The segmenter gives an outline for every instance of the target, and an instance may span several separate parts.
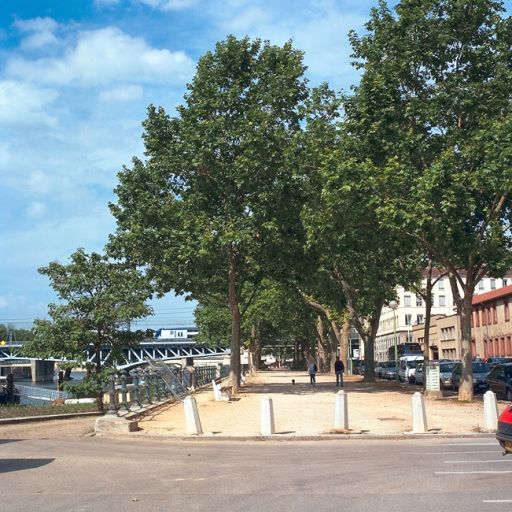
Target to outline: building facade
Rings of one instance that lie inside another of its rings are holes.
[[[375,361],[386,361],[388,357],[388,350],[394,343],[396,330],[397,344],[414,341],[414,338],[418,339],[417,326],[421,326],[424,322],[425,316],[425,305],[423,299],[414,292],[406,290],[402,287],[397,287],[397,294],[398,307],[394,310],[386,306],[382,310],[379,326],[375,342]],[[444,336],[448,342],[450,336],[460,340],[460,335],[441,319],[453,316],[455,312],[455,306],[452,292],[448,277],[440,277],[433,287],[433,303],[431,313],[439,325],[439,332],[433,331],[434,340],[441,340]],[[480,281],[475,292],[475,296],[495,291],[508,286],[512,283],[512,272],[502,279],[486,277]],[[458,350],[455,343],[452,339],[452,346],[443,348],[450,354]],[[445,358],[438,347],[438,358]],[[437,346],[430,343],[434,355]],[[451,359],[454,357],[445,357]]]
[[[512,324],[510,311],[512,307],[512,284],[507,286],[481,294],[475,295],[473,299],[471,352],[473,357],[481,357],[486,358],[496,356],[507,356],[512,357]],[[459,318],[456,314],[447,316],[437,315],[433,317],[431,322],[429,343],[430,351],[429,357],[433,359],[461,359],[461,340]],[[424,325],[418,325],[413,327],[413,340],[424,346]]]

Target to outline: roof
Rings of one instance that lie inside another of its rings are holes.
[[[473,296],[472,304],[474,305],[505,297],[512,295],[512,284],[504,287],[484,293]]]

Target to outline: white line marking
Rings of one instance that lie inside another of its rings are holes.
[[[468,454],[501,453],[499,450],[479,450],[477,451],[454,451],[432,452],[403,452],[406,454],[411,454],[416,456],[420,455],[440,455],[463,454]]]
[[[436,475],[460,474],[507,474],[512,473],[512,469],[511,471],[507,470],[503,471],[458,471],[448,472],[450,471],[442,472],[444,471],[435,472]]]
[[[483,503],[512,503],[512,499],[505,499],[501,500],[483,500],[482,499]]]
[[[493,460],[469,460],[463,461],[465,460],[457,461],[444,461],[444,463],[449,464],[475,463],[475,464],[488,463],[501,463],[505,462],[508,463],[512,463],[512,459],[497,459]]]
[[[443,443],[443,446],[498,446],[498,442],[491,442],[489,443]]]

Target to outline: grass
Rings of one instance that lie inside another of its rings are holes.
[[[48,415],[92,412],[96,412],[97,408],[96,404],[63,404],[61,405],[48,405],[44,406],[24,405],[0,405],[0,419],[23,417],[28,417]]]

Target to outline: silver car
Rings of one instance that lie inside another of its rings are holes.
[[[488,389],[488,385],[486,381],[487,376],[491,370],[490,366],[484,363],[474,362],[472,363],[473,377],[473,386],[475,392],[482,391]],[[457,363],[454,368],[451,377],[451,384],[454,391],[458,390],[460,384],[462,369],[462,363]]]

